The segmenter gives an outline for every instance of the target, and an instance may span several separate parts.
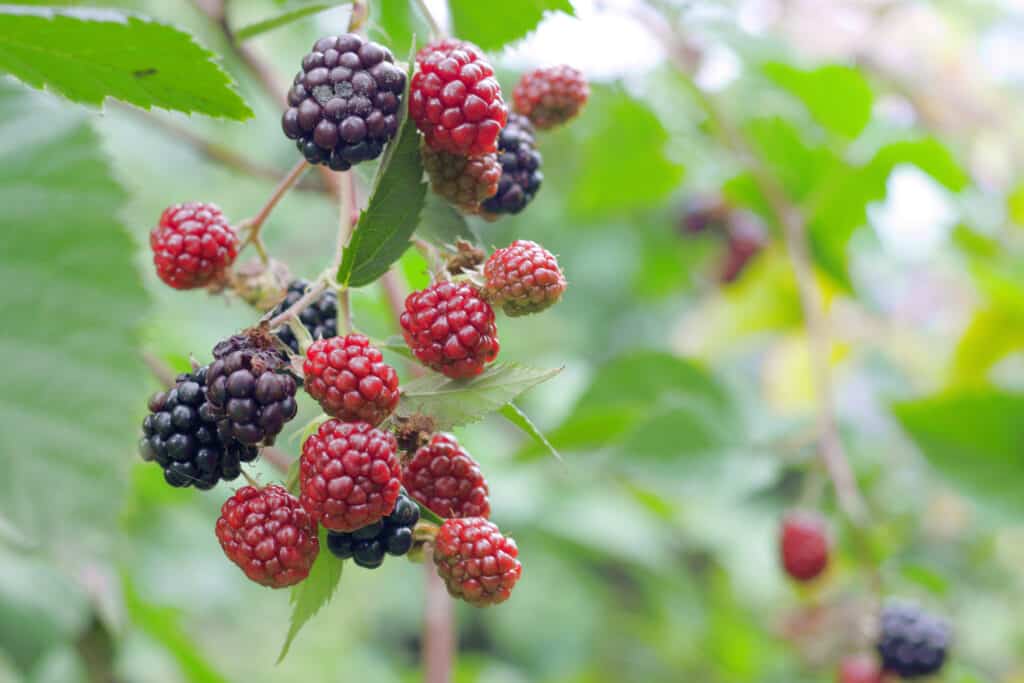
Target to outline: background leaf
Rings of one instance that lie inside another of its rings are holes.
[[[212,60],[213,54],[199,46],[189,35],[167,25],[110,10],[5,9],[0,5],[0,69],[39,89],[46,87],[76,102],[99,106],[108,96],[148,109],[154,107],[241,120],[251,117],[252,112],[235,90],[231,80]]]
[[[569,0],[504,0],[499,3],[485,3],[478,0],[449,0],[449,6],[454,27],[454,34],[465,40],[469,40],[485,50],[497,50],[509,43],[524,37],[534,30],[547,11],[561,11],[572,16],[574,10]]]
[[[500,409],[500,413],[510,422],[518,427],[533,439],[537,444],[541,446],[557,459],[562,460],[561,456],[539,428],[533,422],[515,403],[510,402]]]
[[[345,249],[337,277],[339,283],[355,287],[370,284],[386,272],[391,265],[401,257],[409,245],[409,240],[416,228],[425,202],[426,186],[422,179],[423,169],[419,149],[419,135],[415,125],[407,114],[408,82],[401,113],[402,123],[395,140],[390,143],[381,163],[367,208],[362,212],[350,242]],[[411,80],[412,59],[409,74]]]
[[[815,121],[828,130],[839,135],[852,138],[860,134],[870,120],[873,98],[871,87],[860,71],[852,67],[841,65],[826,65],[810,70],[804,70],[779,62],[770,62],[763,67],[769,77],[802,101]]]

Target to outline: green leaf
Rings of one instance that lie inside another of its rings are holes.
[[[553,11],[560,11],[570,15],[574,15],[573,7],[569,0],[504,0],[499,3],[488,3],[477,0],[449,0],[449,6],[454,27],[454,35],[474,43],[485,50],[497,50],[514,41],[524,37],[536,28],[546,12]]]
[[[988,384],[987,373],[996,363],[1011,352],[1024,348],[1024,309],[994,305],[977,311],[957,345],[953,361],[951,383],[955,385]]]
[[[317,3],[301,7],[258,22],[253,23],[235,31],[234,35],[237,40],[242,41],[249,39],[255,36],[291,23],[305,17],[316,14],[339,5],[348,3],[334,2],[330,3]]]
[[[102,143],[75,108],[6,83],[0,83],[0,203],[5,207],[0,216],[0,286],[6,294],[0,349],[8,360],[0,403],[0,453],[6,454],[0,488],[0,516],[10,520],[24,536],[60,550],[64,558],[100,554],[117,533],[117,516],[124,496],[144,408],[148,372],[140,360],[136,327],[149,303],[136,271],[136,245],[117,220],[125,198],[103,156]]]
[[[867,169],[881,196],[884,197],[886,181],[894,168],[902,164],[910,164],[916,166],[951,191],[958,192],[968,186],[969,178],[966,172],[946,146],[932,136],[918,139],[896,142],[882,147],[875,155]]]
[[[619,456],[632,461],[657,460],[668,461],[680,458],[692,458],[716,454],[741,444],[739,432],[730,428],[732,419],[722,420],[720,415],[711,411],[698,400],[684,402],[636,421],[634,427],[626,435],[615,451]]]
[[[429,191],[426,196],[425,203],[416,232],[418,236],[438,246],[453,245],[459,240],[465,240],[478,245],[480,240],[463,215],[456,210],[447,202],[434,193]]]
[[[856,68],[840,65],[827,65],[810,70],[802,70],[783,63],[773,62],[764,65],[764,71],[773,80],[802,101],[811,115],[821,126],[834,133],[849,138],[857,137],[870,120],[873,101],[873,93],[866,79]]]
[[[585,115],[598,122],[596,128],[582,141],[580,169],[569,198],[571,209],[580,214],[593,217],[603,217],[611,213],[647,208],[664,200],[678,187],[684,172],[682,166],[668,158],[665,153],[670,136],[659,119],[648,107],[619,90],[593,87],[593,96]]]
[[[1010,194],[1007,199],[1007,209],[1010,220],[1019,225],[1024,225],[1024,183],[1020,183]]]
[[[112,10],[66,10],[0,7],[0,71],[7,72],[29,85],[39,89],[48,88],[76,102],[98,106],[109,96],[148,109],[154,106],[170,110],[243,120],[253,115],[227,75],[212,59],[214,55],[200,46],[187,34],[167,25]]]
[[[435,372],[402,385],[402,397],[395,413],[403,418],[418,414],[428,415],[433,418],[438,429],[448,429],[480,420],[489,413],[497,411],[529,389],[557,375],[562,369],[540,369],[523,366],[510,362],[494,364],[477,377],[467,380],[452,380]]]
[[[293,607],[288,633],[277,660],[279,664],[286,657],[295,638],[303,626],[325,606],[333,597],[340,582],[344,563],[327,550],[327,530],[321,526],[319,531],[320,551],[306,579],[291,588],[290,601]]]
[[[949,587],[949,583],[947,579],[936,571],[924,565],[916,564],[909,564],[902,567],[902,577],[921,586],[935,595],[942,596],[948,592]]]
[[[401,113],[402,124],[395,140],[390,143],[379,168],[368,206],[361,214],[350,242],[344,251],[342,261],[337,274],[338,284],[356,287],[370,284],[386,272],[391,265],[400,258],[410,244],[410,238],[416,229],[425,200],[426,186],[422,179],[423,169],[419,149],[419,137],[416,127],[407,113],[408,83]],[[410,57],[409,74],[411,82],[412,61]]]
[[[975,495],[978,500],[993,504],[1019,515],[1024,509],[1024,498],[1020,495],[1024,482],[1024,460],[1021,456],[1021,445],[1024,441],[1024,395],[989,389],[977,389],[899,403],[893,409],[896,416],[932,465],[944,476]]]
[[[370,3],[371,19],[369,31],[370,35],[389,45],[409,45],[418,37],[429,36],[430,30],[413,0],[377,0]]]
[[[420,518],[424,520],[440,526],[446,521],[427,507],[418,500],[412,499],[417,505],[420,511]]]
[[[500,413],[510,422],[518,427],[532,438],[558,460],[562,460],[561,456],[551,443],[540,430],[521,409],[513,403],[510,402],[500,409]]]
[[[132,623],[160,645],[173,657],[185,679],[199,683],[222,683],[228,680],[222,675],[207,661],[189,635],[188,631],[181,624],[182,611],[175,608],[155,606],[145,601],[125,575],[122,579],[125,610]]]

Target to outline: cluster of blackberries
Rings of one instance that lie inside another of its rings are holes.
[[[218,432],[217,420],[205,398],[208,367],[203,367],[192,373],[179,375],[172,389],[152,395],[148,405],[150,412],[143,421],[143,436],[140,442],[140,454],[144,460],[157,462],[163,469],[165,479],[170,486],[180,487],[193,486],[202,490],[210,489],[220,480],[233,480],[241,474],[240,463],[254,460],[259,453],[255,447],[243,444],[231,438],[223,439]]]
[[[328,548],[339,559],[351,559],[360,567],[371,569],[381,566],[386,555],[399,556],[406,555],[413,546],[413,529],[419,519],[419,508],[404,491],[399,496],[391,513],[382,519],[352,532],[343,532],[329,531],[327,537]]]
[[[330,288],[298,315],[298,319],[306,328],[314,340],[333,337],[337,334],[337,315],[338,299],[334,288]],[[277,316],[296,303],[306,292],[309,286],[307,281],[299,279],[291,282],[288,286],[285,298],[271,311],[270,316]],[[295,354],[300,352],[299,343],[290,327],[285,326],[274,332]]]
[[[540,170],[542,159],[536,145],[533,125],[525,115],[513,113],[499,137],[499,160],[502,168],[502,172],[496,193],[482,204],[484,212],[490,214],[516,214],[523,210],[539,190],[544,177]]]

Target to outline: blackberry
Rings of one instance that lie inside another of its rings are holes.
[[[541,156],[535,145],[534,128],[527,117],[513,112],[498,139],[499,158],[502,168],[502,173],[496,194],[483,203],[483,210],[490,214],[516,214],[523,210],[539,190],[543,180],[543,175],[540,169],[542,162]]]
[[[296,141],[298,148],[311,164],[326,164],[335,171],[346,171],[354,164],[379,157],[385,144],[397,133],[399,111],[406,84],[406,73],[394,64],[393,55],[387,48],[353,34],[321,38],[303,58],[302,65],[287,96],[288,108],[283,115],[282,128],[287,137]]]
[[[329,288],[317,300],[298,315],[298,319],[309,331],[312,339],[329,338],[337,335],[337,313],[338,301],[336,292]],[[292,281],[288,286],[286,297],[272,310],[271,317],[278,315],[294,304],[306,293],[309,283],[302,279]],[[300,353],[298,341],[289,326],[285,326],[275,331],[276,336],[295,353]]]
[[[352,532],[343,532],[329,531],[327,538],[328,549],[339,559],[352,559],[359,566],[369,569],[380,567],[386,555],[399,556],[407,554],[413,545],[413,529],[419,519],[419,508],[403,490],[400,494],[391,513],[381,520]]]
[[[881,658],[884,670],[904,678],[912,678],[929,676],[939,671],[943,666],[951,639],[951,631],[947,622],[939,617],[929,614],[913,603],[894,601],[884,606],[881,617],[881,631],[877,645],[877,650]]]
[[[172,389],[152,395],[148,405],[150,412],[143,421],[143,436],[140,442],[140,454],[143,460],[156,462],[163,469],[166,482],[175,487],[186,487],[190,485],[202,490],[209,490],[221,479],[229,481],[238,477],[241,472],[240,463],[254,460],[258,454],[257,448],[246,446],[233,439],[222,440],[218,433],[216,419],[203,397],[209,368],[203,367],[192,373],[179,375]]]
[[[297,410],[296,399],[297,383],[294,377],[287,372],[288,360],[284,353],[275,349],[273,340],[257,333],[249,335],[237,335],[219,343],[213,350],[215,361],[211,364],[207,376],[206,396],[211,412],[216,418],[222,439],[233,438],[245,444],[271,445],[287,421],[295,417]]]

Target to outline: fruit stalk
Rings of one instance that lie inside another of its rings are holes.
[[[264,264],[269,261],[260,236],[260,232],[266,220],[279,202],[296,183],[308,167],[308,163],[304,159],[299,161],[277,185],[264,205],[254,217],[243,222],[240,228],[244,229],[247,233],[243,242],[241,248],[251,244],[256,248]]]

